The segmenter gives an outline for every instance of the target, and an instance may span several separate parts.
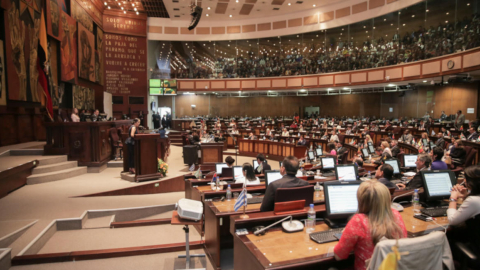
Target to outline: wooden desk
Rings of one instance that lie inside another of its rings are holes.
[[[278,142],[268,141],[270,140],[248,140],[239,138],[238,142],[239,146],[239,153],[240,155],[256,157],[260,153],[264,154],[268,159],[272,159],[274,160],[281,161],[287,156],[294,156],[298,158],[304,158],[307,147],[305,146],[298,146],[294,144]]]
[[[201,143],[200,146],[201,156],[199,159],[199,164],[213,164],[222,162],[223,158],[223,149],[224,143]]]
[[[287,233],[283,232],[279,226],[270,229],[265,235],[255,236],[251,230],[253,226],[262,225],[266,226],[284,217],[284,215],[275,216],[272,212],[251,214],[250,219],[242,220],[237,216],[232,216],[230,232],[233,236],[234,240],[234,270],[250,269],[254,270],[275,269],[328,269],[328,265],[332,264],[338,266],[342,264],[353,266],[353,256],[350,256],[350,261],[336,261],[333,256],[333,248],[338,242],[333,242],[322,244],[318,244],[312,241],[305,232]],[[435,230],[443,230],[442,227],[432,222],[425,222],[413,217],[413,207],[406,207],[401,214],[406,226],[408,237],[414,237],[421,236]],[[324,231],[330,228],[322,222],[317,223],[315,231]],[[239,228],[247,228],[250,234],[238,236],[234,231]],[[448,218],[437,218],[436,222],[442,225],[448,224]],[[324,215],[325,211],[324,212],[316,205],[317,217]],[[294,219],[306,218],[306,213],[294,215]],[[263,214],[263,217],[258,214]]]
[[[99,167],[105,165],[112,157],[112,150],[109,132],[110,128],[116,128],[127,127],[131,125],[132,120],[121,120],[117,121],[83,122],[58,122],[52,123],[46,122],[45,125],[47,133],[47,141],[44,150],[44,155],[67,155],[69,161],[78,161],[78,166]]]
[[[406,154],[418,154],[418,149],[414,146],[413,145],[401,142],[398,142],[398,144],[399,148],[403,150],[405,153]]]

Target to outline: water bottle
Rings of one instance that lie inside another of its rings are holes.
[[[311,233],[315,231],[316,211],[315,213],[314,206],[314,204],[310,204],[310,208],[307,213],[308,215],[308,217],[306,223],[306,233]]]
[[[321,187],[319,183],[318,181],[314,187],[315,193],[315,198],[318,199],[319,199],[320,195]]]
[[[228,201],[230,201],[232,197],[232,193],[230,183],[227,188],[226,195],[227,202]]]
[[[366,177],[368,179],[372,179],[371,173],[369,170]]]
[[[421,206],[420,207],[419,196],[418,189],[415,189],[414,192],[413,196],[412,194],[412,199],[413,209],[414,215],[419,215],[421,214],[420,210]]]

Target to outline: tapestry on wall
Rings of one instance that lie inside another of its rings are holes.
[[[96,56],[95,61],[96,59],[95,66],[95,72],[96,82],[102,85],[104,84],[103,81],[104,68],[103,59],[103,31],[98,27],[97,26],[96,43]]]
[[[76,85],[74,85],[72,90],[73,102],[73,107],[78,109],[79,110],[85,109],[88,110],[93,110],[95,105],[95,93],[93,89],[89,89],[89,88]]]
[[[3,40],[0,40],[0,105],[6,105],[6,94],[7,94],[6,90],[6,86],[5,67],[5,63],[4,58],[5,60],[4,53]]]
[[[71,6],[71,16],[82,25],[91,32],[95,31],[94,30],[94,25],[93,21],[90,16],[75,0],[70,0]]]
[[[75,83],[77,66],[77,47],[76,34],[77,30],[76,21],[72,18],[62,11],[61,16],[63,31],[63,35],[60,46],[61,80],[66,82]]]
[[[6,23],[5,32],[6,44],[6,55],[12,56],[6,59],[6,68],[9,72],[8,87],[10,90],[8,93],[9,99],[14,100],[36,102],[40,102],[42,90],[38,85],[37,56],[37,52],[40,23],[40,13],[36,11],[42,8],[40,0],[30,1],[25,2],[17,0],[10,1],[10,6],[6,12],[5,25]]]
[[[63,29],[61,24],[62,22],[60,17],[61,11],[60,13],[61,9],[60,0],[46,0],[46,4],[47,16],[46,15],[47,31],[48,35],[58,40],[61,40],[62,36],[62,29]]]
[[[58,47],[58,43],[56,40],[50,39],[48,43],[49,57],[49,69],[48,76],[50,95],[52,100],[52,104],[54,108],[58,108],[62,98],[59,90],[58,81],[58,62],[57,55]]]
[[[95,45],[95,38],[92,32],[89,31],[79,23],[78,26],[78,56],[79,66],[78,71],[79,77],[90,81],[95,82],[95,55],[94,51]]]

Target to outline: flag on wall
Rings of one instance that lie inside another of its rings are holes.
[[[45,19],[44,14],[42,10],[41,15],[41,20],[39,34],[39,42],[37,64],[37,70],[39,74],[38,80],[43,90],[46,100],[46,104],[45,104],[47,112],[51,120],[53,121],[53,107],[52,100],[50,94],[48,81],[47,77],[49,56],[48,55],[48,50],[47,35]]]

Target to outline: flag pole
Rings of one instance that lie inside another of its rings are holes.
[[[240,216],[241,219],[248,219],[249,217],[246,213],[246,208],[247,198],[245,194],[244,198],[243,211],[243,215]]]

